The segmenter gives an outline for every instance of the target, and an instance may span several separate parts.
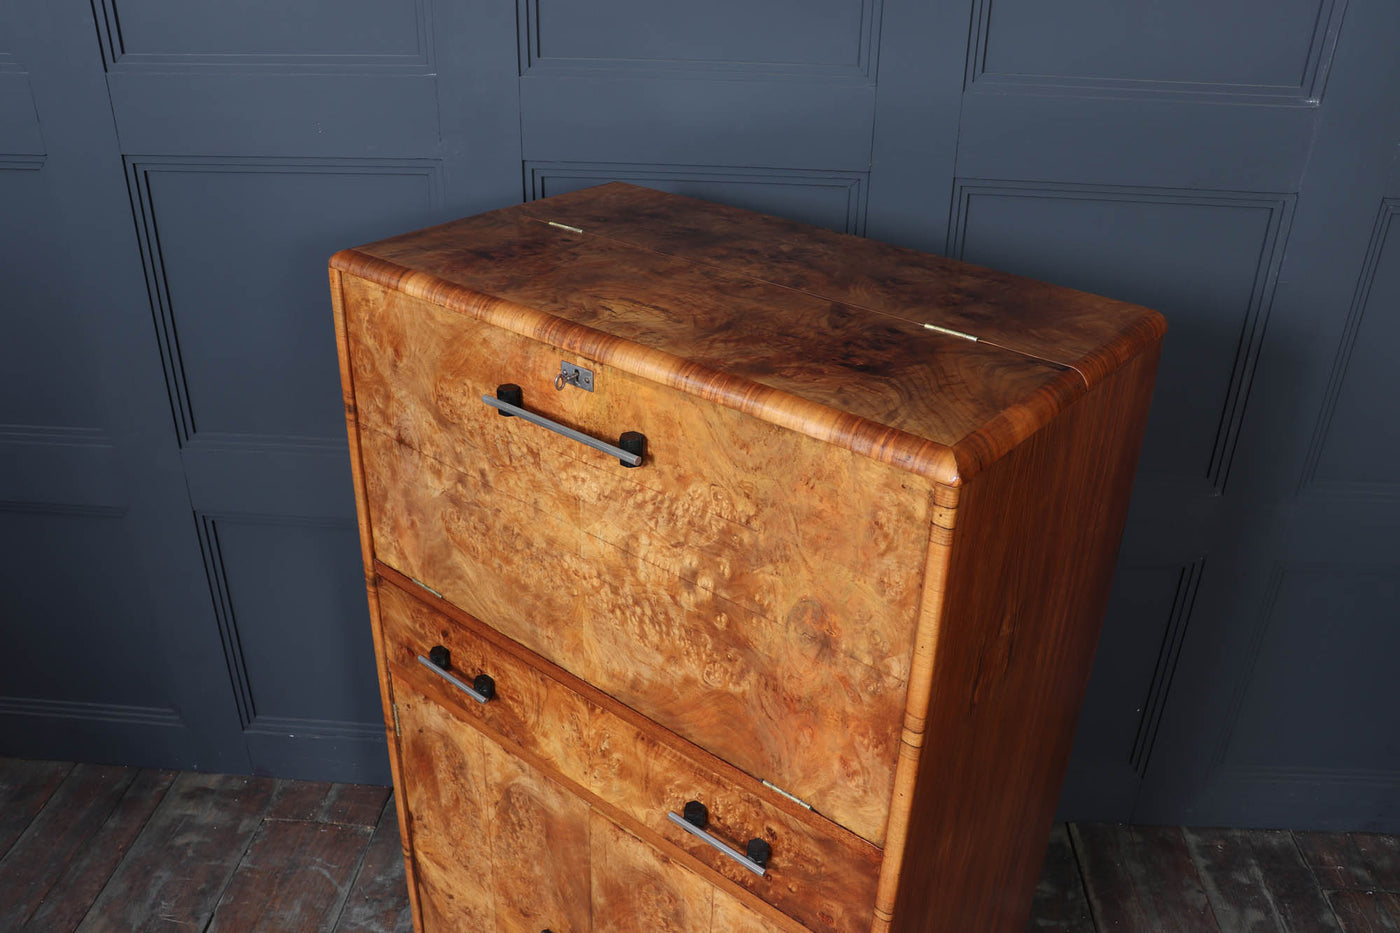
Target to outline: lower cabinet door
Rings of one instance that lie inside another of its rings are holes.
[[[425,933],[738,933],[799,930],[796,925],[774,925],[739,901],[594,810],[582,799],[479,731],[456,710],[432,700],[399,678],[393,685],[400,721],[403,793],[408,807],[414,866]]]
[[[590,807],[459,719],[450,708],[438,704],[400,681],[394,685],[400,720],[404,788],[408,809],[424,933],[585,933],[590,930]]]

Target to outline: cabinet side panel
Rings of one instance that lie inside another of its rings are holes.
[[[416,929],[422,930],[423,926],[411,853],[411,831],[401,776],[402,772],[394,720],[394,707],[378,601],[378,579],[373,569],[373,538],[361,455],[356,399],[349,350],[349,337],[341,272],[331,268],[329,279],[345,413],[363,567],[365,576],[372,636],[383,712],[401,841],[406,865],[409,869],[406,873],[410,904]]]
[[[928,708],[891,930],[906,933],[943,931],[1000,933],[1024,931],[1102,622],[1130,495],[1160,349],[1158,341],[1071,407],[1060,419],[975,478],[960,491],[942,606],[927,606],[938,613]]]

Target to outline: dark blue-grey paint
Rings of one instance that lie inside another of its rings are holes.
[[[7,341],[0,343],[0,572],[5,648],[0,664],[0,752],[359,780],[388,776],[366,624],[323,267],[330,251],[405,229],[616,178],[754,208],[1149,304],[1172,323],[1109,613],[1061,806],[1066,817],[1400,829],[1400,753],[1389,672],[1400,539],[1400,438],[1387,404],[1400,390],[1391,360],[1400,290],[1400,64],[1400,13],[1382,0],[1036,4],[1020,0],[754,0],[669,9],[623,0],[581,7],[552,0],[274,3],[238,0],[211,9],[165,0],[23,0],[0,8],[0,258]]]

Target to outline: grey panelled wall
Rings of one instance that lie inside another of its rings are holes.
[[[1385,0],[1181,0],[1167,5],[1136,0],[716,0],[698,3],[382,0],[192,5],[175,0],[21,0],[0,5],[0,298],[7,338],[0,347],[0,752],[380,781],[387,773],[365,622],[323,267],[333,249],[448,218],[617,178],[776,213],[1159,307],[1172,325],[1110,611],[1061,807],[1067,817],[1400,830],[1400,704],[1391,685],[1400,645],[1400,434],[1393,348],[1400,336],[1400,10]]]

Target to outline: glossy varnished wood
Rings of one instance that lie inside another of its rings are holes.
[[[373,570],[374,557],[372,523],[369,512],[361,449],[355,380],[351,365],[349,338],[341,275],[335,268],[330,268],[329,280],[343,403],[346,422],[350,467],[358,518],[358,534],[366,589],[371,632],[375,653],[382,712],[392,779],[395,787],[402,787],[401,763],[390,680],[385,663],[382,628],[378,617],[377,580]],[[412,855],[406,806],[401,794],[395,796],[402,854],[405,861]],[[421,927],[415,876],[408,877],[410,907],[416,927]]]
[[[592,877],[593,904],[596,917],[594,928],[599,933],[648,933],[659,929],[679,933],[709,933],[712,929],[712,887],[664,856],[659,856],[642,841],[604,818],[595,815],[593,826],[594,871]]]
[[[971,475],[1030,435],[1086,389],[1083,378],[1071,368],[978,342],[930,331],[920,324],[846,305],[701,264],[551,226],[514,207],[335,255],[331,261],[336,269],[644,377],[940,481],[954,483]]]
[[[345,281],[358,414],[362,424],[498,488],[502,493],[567,519],[589,534],[664,567],[692,585],[705,587],[781,623],[796,614],[815,616],[832,648],[902,681],[907,677],[908,649],[917,607],[929,484],[919,477],[535,340],[531,340],[353,277]],[[621,431],[641,431],[649,440],[644,467],[628,470],[606,455],[519,420],[501,417],[480,400],[505,382],[521,385],[527,409],[613,443]],[[593,391],[554,388],[554,381],[564,358],[594,371]]]
[[[565,223],[595,235],[767,281],[808,295],[886,314],[914,323],[931,323],[976,336],[982,341],[1076,369],[1091,387],[1129,359],[1151,334],[1161,335],[1161,321],[1151,310],[977,266],[710,202],[664,194],[652,189],[615,183],[564,194],[523,207],[523,212],[540,220]]]
[[[777,621],[746,609],[722,592],[689,583],[650,560],[591,535],[567,515],[524,505],[483,477],[469,477],[371,430],[361,436],[377,555],[387,564],[433,588],[473,615],[670,729],[742,768],[802,797],[843,825],[878,843],[883,835],[905,692],[905,683],[832,647],[846,620],[800,604]]]
[[[943,498],[931,550],[919,644],[928,650],[914,675],[903,743],[906,749],[886,847],[900,846],[882,872],[879,911],[896,931],[1021,930],[1026,921],[1098,636],[1126,512],[1158,355],[1155,346],[1120,369],[1045,430],[956,492]]]
[[[591,862],[589,806],[558,783],[547,778],[493,742],[484,743],[488,781],[486,805],[490,828],[487,850],[496,864],[493,872],[498,930],[536,931],[547,927],[557,933],[587,930],[591,923],[589,879]]]
[[[485,740],[475,729],[461,729],[451,709],[397,683],[396,698],[402,738],[403,778],[400,786],[410,818],[411,860],[423,933],[454,933],[460,931],[496,929],[495,894],[487,801],[489,792]],[[571,863],[566,867],[579,870],[587,866]]]
[[[590,855],[594,927],[599,903],[620,905],[611,922],[700,930],[724,912],[718,894],[770,925],[790,923],[774,907],[813,930],[1016,932],[1024,928],[1103,612],[1164,329],[1159,315],[1133,306],[627,186],[609,187],[487,214],[338,254],[332,260],[365,554],[376,608],[376,636],[389,711],[410,693],[415,716],[446,741],[458,723],[510,752],[637,843],[635,873],[656,878],[654,903],[611,884]],[[666,833],[664,810],[711,792],[735,805],[710,808],[720,832],[741,842],[756,822],[775,843],[772,869],[761,884]],[[640,429],[652,445],[639,471],[485,407],[479,399],[505,381],[524,386],[527,408],[604,439]],[[416,662],[416,655],[447,638],[468,668],[494,665],[521,684],[516,698],[481,709]],[[420,879],[426,930],[454,883],[434,837]],[[595,371],[595,393],[549,386],[562,359]],[[779,845],[791,829],[806,872],[789,874]],[[769,779],[814,804],[818,816],[756,784]],[[405,771],[436,767],[423,753],[404,738]],[[854,844],[834,859],[819,838]],[[409,842],[421,849],[411,792]],[[669,881],[675,868],[703,882]]]
[[[351,278],[345,282],[360,419],[369,433],[382,432],[458,472],[445,496],[480,509],[429,512],[429,488],[402,482],[402,455],[369,438],[380,556],[494,625],[727,759],[788,789],[874,842],[883,839],[897,730],[920,591],[929,488],[920,477],[439,307]],[[479,400],[504,381],[523,385],[528,408],[596,436],[615,439],[620,430],[639,430],[649,438],[646,466],[628,471],[609,457],[516,419],[501,418]],[[562,356],[595,370],[594,392],[552,388]],[[522,588],[511,582],[522,575],[552,578],[565,588]],[[456,522],[457,530],[430,529],[424,515]],[[753,709],[789,710],[783,718],[748,715]],[[639,593],[674,594],[670,601],[638,599]],[[557,624],[570,611],[582,627]],[[476,548],[453,545],[453,538],[469,538]],[[450,476],[435,463],[425,466],[447,480]]]
[[[869,929],[880,853],[874,846],[762,786],[748,776],[663,731],[595,689],[559,670],[549,670],[522,649],[428,595],[419,599],[387,581],[379,590],[396,693],[406,689],[434,700],[463,720],[478,725],[575,789],[576,793],[683,853],[713,876],[741,887],[815,930],[856,931]],[[750,837],[765,838],[774,850],[767,877],[759,878],[673,825],[666,813],[680,811],[687,800],[701,800],[710,810],[712,831],[742,847]],[[435,643],[449,648],[455,673],[466,681],[483,672],[496,680],[496,698],[481,705],[416,661]],[[385,568],[385,574],[407,583]]]

